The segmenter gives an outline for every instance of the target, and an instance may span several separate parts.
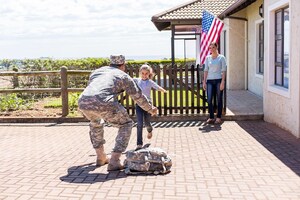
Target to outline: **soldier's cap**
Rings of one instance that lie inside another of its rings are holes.
[[[121,55],[111,55],[110,58],[110,64],[117,65],[121,65],[125,63],[125,56]]]

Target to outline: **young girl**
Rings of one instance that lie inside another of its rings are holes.
[[[139,72],[140,78],[134,78],[140,88],[141,88],[142,92],[148,99],[151,103],[151,90],[152,88],[159,91],[166,93],[166,90],[154,82],[152,79],[154,75],[153,70],[149,65],[145,64],[140,67],[140,68]],[[150,122],[150,117],[151,115],[146,111],[136,104],[137,125],[137,149],[140,149],[143,145],[143,139],[142,135],[143,129],[143,123],[145,123],[145,126],[148,132],[147,138],[150,139],[152,138],[152,132],[153,128]]]

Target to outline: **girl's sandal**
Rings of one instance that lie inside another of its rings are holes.
[[[153,138],[152,137],[152,132],[148,132],[147,137],[149,139]]]

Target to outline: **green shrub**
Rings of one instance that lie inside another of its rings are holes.
[[[17,94],[8,94],[10,95],[0,96],[0,111],[11,111],[23,109],[28,109],[32,107],[34,101],[31,99],[24,99],[17,96]]]

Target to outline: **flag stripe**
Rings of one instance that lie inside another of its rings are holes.
[[[201,64],[204,64],[206,56],[209,55],[210,51],[209,50],[209,44],[212,42],[218,42],[224,23],[218,19],[208,12],[204,10],[203,12],[202,19],[202,28],[200,46],[200,60]]]

